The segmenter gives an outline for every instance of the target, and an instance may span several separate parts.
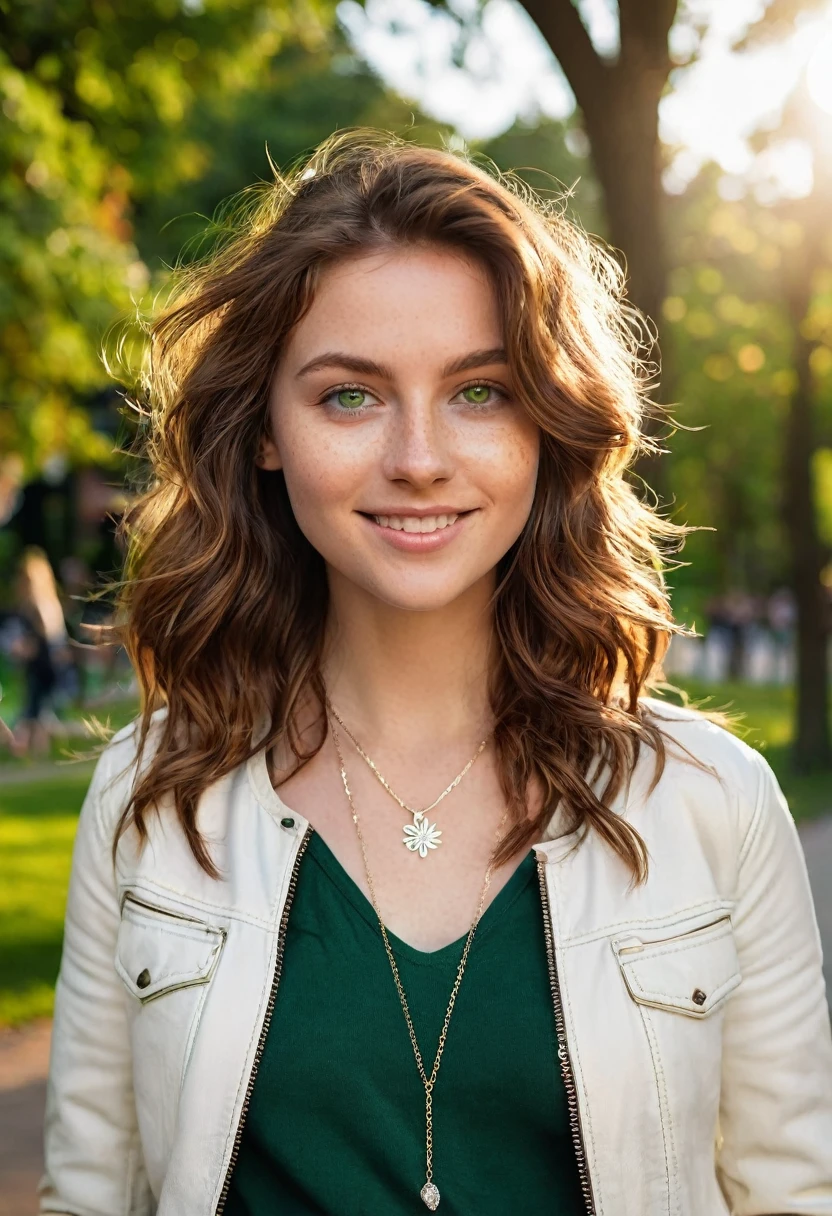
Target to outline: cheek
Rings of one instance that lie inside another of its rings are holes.
[[[536,428],[524,425],[514,428],[505,428],[497,435],[489,451],[481,454],[482,468],[487,471],[488,484],[484,486],[496,504],[512,515],[516,513],[527,515],[531,507],[536,483],[540,449],[539,433]]]
[[[359,445],[344,445],[343,437],[322,436],[317,429],[300,425],[290,429],[285,428],[279,440],[287,492],[299,525],[306,532],[308,527],[315,528],[316,522],[326,521],[331,526],[340,508],[351,502],[366,476],[366,456]]]

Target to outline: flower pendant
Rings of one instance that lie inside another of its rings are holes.
[[[423,858],[427,856],[430,849],[436,849],[441,843],[440,838],[442,834],[435,824],[431,824],[426,820],[421,812],[416,812],[414,816],[413,824],[405,825],[403,829],[404,833],[403,842],[408,849],[419,854]]]

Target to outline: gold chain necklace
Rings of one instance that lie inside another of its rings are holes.
[[[425,816],[456,788],[469,771],[484,749],[490,736],[486,736],[464,768],[444,791],[428,806],[420,810],[411,807],[400,798],[391,787],[327,698],[327,708],[340,726],[359,754],[367,764],[386,791],[402,808],[413,817],[413,823],[403,826],[403,843],[411,852],[418,852],[420,857],[427,858],[429,850],[437,848],[441,843],[442,831],[426,820]]]
[[[367,859],[366,846],[350,789],[336,729],[330,721],[341,777],[359,839],[371,901],[378,919],[392,973],[406,1022],[418,1069],[425,1090],[426,1128],[426,1181],[420,1192],[420,1196],[427,1207],[434,1212],[440,1201],[440,1193],[433,1179],[433,1144],[432,1099],[450,1021],[476,928],[481,917],[486,893],[493,873],[493,861],[488,864],[475,916],[468,933],[439,1038],[438,1048],[430,1076],[426,1074],[405,994],[383,919],[379,910]],[[495,836],[498,841],[508,814],[506,809]]]

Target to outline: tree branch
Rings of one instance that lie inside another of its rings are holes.
[[[605,92],[608,86],[609,73],[613,70],[613,65],[607,65],[595,51],[588,33],[572,0],[521,0],[522,4],[543,35],[558,61],[575,95],[579,107],[585,112],[601,92]]]

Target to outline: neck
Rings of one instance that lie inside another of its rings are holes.
[[[398,610],[334,575],[330,580],[330,608],[323,672],[331,701],[350,727],[369,741],[422,743],[438,739],[471,742],[474,735],[490,731],[488,695],[489,660],[493,642],[491,599],[494,584],[491,578],[481,581],[452,603],[434,611]]]

